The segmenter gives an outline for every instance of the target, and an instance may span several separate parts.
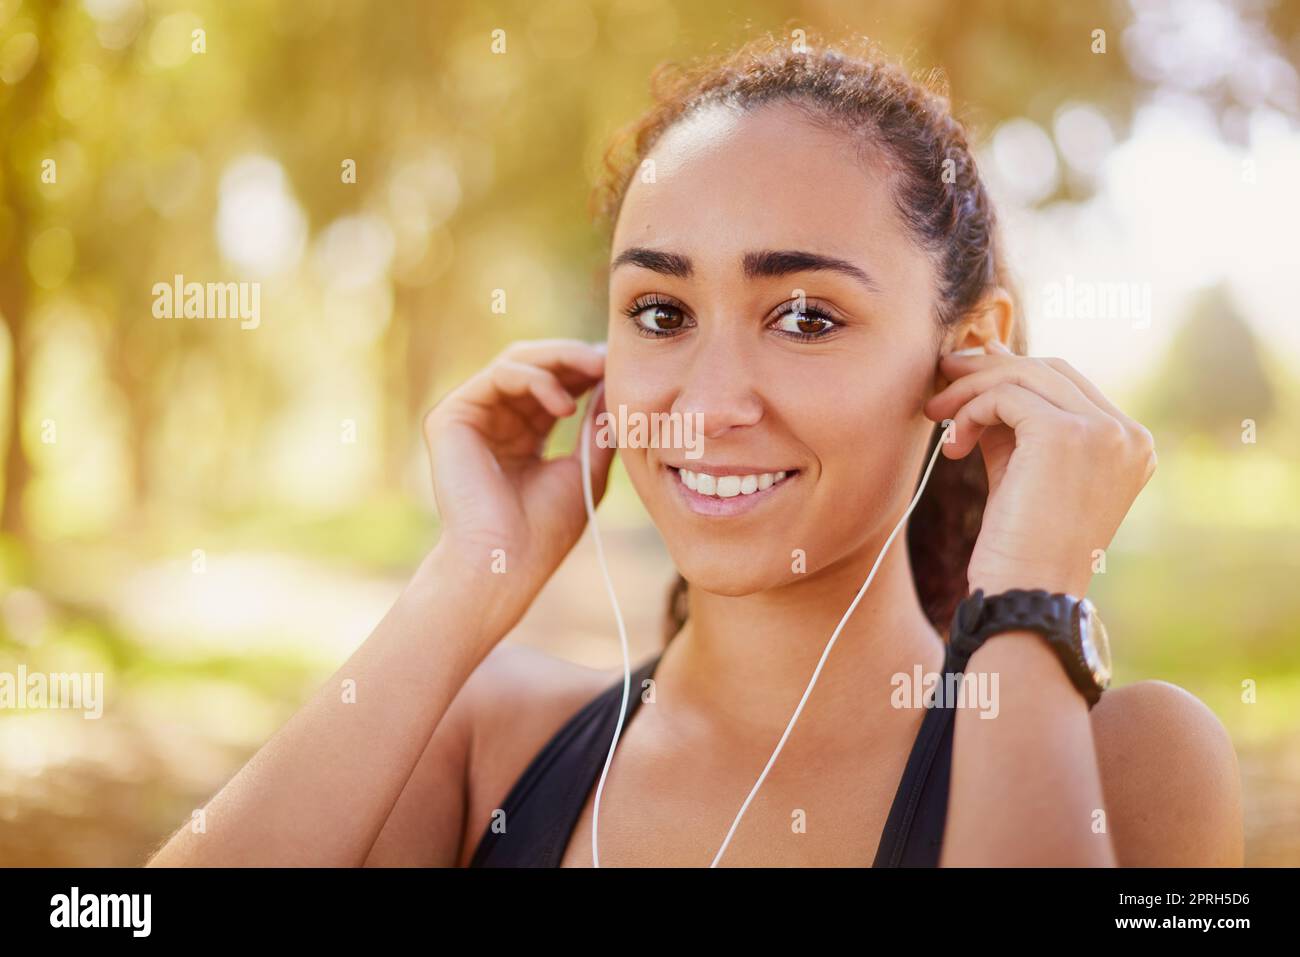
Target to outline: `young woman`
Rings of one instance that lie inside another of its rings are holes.
[[[202,834],[183,827],[151,864],[591,865],[594,794],[622,705],[623,680],[502,642],[585,528],[580,454],[544,461],[545,436],[603,378],[605,408],[701,417],[703,457],[661,447],[618,450],[682,577],[667,648],[640,665],[600,803],[599,864],[708,866],[791,717],[825,646],[907,507],[943,422],[954,423],[901,547],[890,549],[829,657],[804,711],[726,849],[725,865],[1240,865],[1243,851],[1236,754],[1216,716],[1188,692],[1156,680],[1105,690],[1104,638],[1083,599],[1098,549],[1105,549],[1156,464],[1151,436],[1064,360],[1028,357],[989,201],[961,126],[944,100],[870,50],[794,52],[763,40],[657,84],[655,106],[612,151],[602,197],[612,222],[607,345],[558,340],[518,343],[437,404],[425,421],[443,535],[385,619],[331,680],[208,804]],[[900,706],[899,676],[965,672],[997,690],[993,708]],[[592,440],[591,477],[598,501],[614,451]],[[1058,597],[1044,604],[1018,594],[1038,590]]]

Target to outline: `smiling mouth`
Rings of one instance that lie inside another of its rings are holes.
[[[666,476],[675,486],[689,508],[696,513],[708,515],[732,515],[749,510],[769,498],[800,474],[800,470],[792,469],[764,472],[736,472],[728,468],[727,474],[718,474],[665,465]]]

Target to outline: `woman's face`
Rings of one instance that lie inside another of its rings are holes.
[[[741,596],[788,582],[880,545],[913,493],[931,424],[920,411],[933,389],[940,337],[934,316],[935,271],[897,217],[887,173],[878,161],[859,158],[849,138],[813,125],[788,103],[741,115],[718,107],[680,123],[662,137],[627,191],[612,243],[606,408],[632,422],[668,412],[680,427],[678,448],[620,448],[620,457],[679,569],[690,582],[713,593]],[[683,446],[696,422],[699,454]]]

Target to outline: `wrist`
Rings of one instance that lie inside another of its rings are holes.
[[[1041,635],[1033,631],[1010,629],[989,636],[972,654],[967,664],[966,671],[974,674],[985,673],[998,675],[1007,688],[1017,688],[1019,696],[1039,696],[1046,700],[1076,702],[1086,711],[1088,706],[1061,665],[1059,657]]]
[[[416,572],[417,577],[462,584],[468,587],[492,589],[500,588],[513,576],[505,573],[509,568],[504,557],[498,562],[496,551],[504,553],[506,549],[495,549],[491,546],[470,545],[443,536],[425,556]]]
[[[1012,660],[1027,658],[1045,662],[1054,657],[1065,675],[1092,707],[1110,682],[1111,668],[1108,632],[1090,601],[1067,592],[1058,585],[1057,590],[1011,588],[989,595],[980,587],[960,602],[954,613],[949,642],[951,651],[961,658],[977,662],[981,670],[989,667],[988,662],[1010,656]]]
[[[1067,594],[1079,598],[1085,598],[1092,574],[1084,575],[1038,570],[1001,570],[983,573],[971,572],[968,577],[968,595],[981,588],[987,597],[1013,590],[1043,590],[1051,594]]]
[[[494,569],[490,554],[484,554],[478,562],[469,558],[474,551],[442,540],[428,553],[415,571],[408,588],[437,610],[458,609],[463,613],[463,625],[473,632],[474,641],[486,643],[490,649],[517,623],[528,605],[516,610],[511,579],[515,577]]]

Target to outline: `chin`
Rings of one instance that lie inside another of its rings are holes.
[[[797,577],[791,570],[788,553],[773,549],[769,542],[756,545],[737,554],[735,549],[707,547],[674,547],[670,544],[668,550],[678,571],[691,585],[711,594],[729,597],[745,597],[787,584]],[[764,553],[772,556],[770,560],[763,559]]]

